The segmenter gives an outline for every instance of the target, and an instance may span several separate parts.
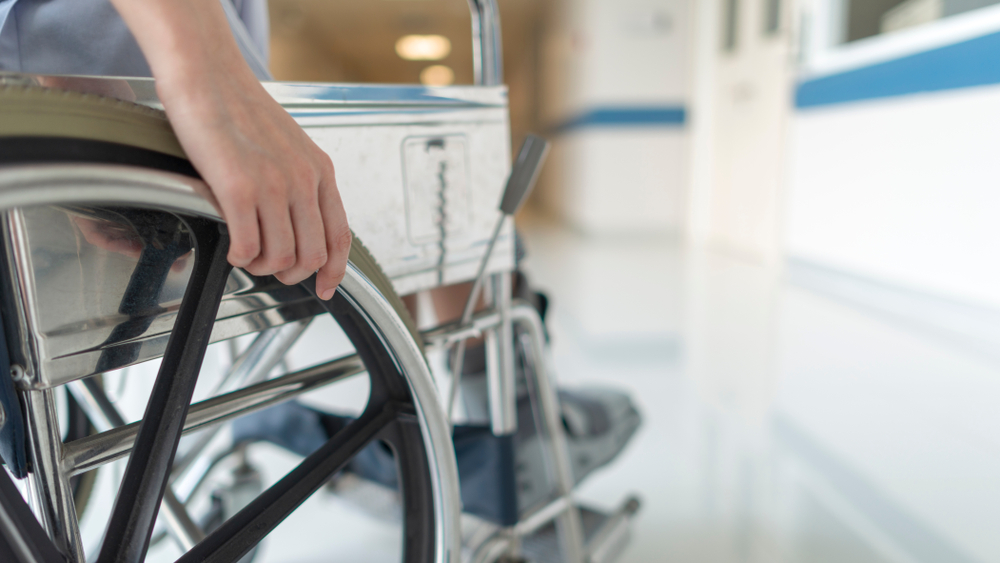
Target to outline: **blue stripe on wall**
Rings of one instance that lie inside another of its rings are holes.
[[[1000,83],[1000,32],[862,68],[803,82],[798,86],[796,94],[796,107],[806,108],[927,92],[973,87]]]
[[[673,106],[624,106],[622,107],[601,107],[590,110],[568,121],[557,127],[556,131],[560,133],[575,130],[589,128],[681,127],[687,122],[686,108]]]

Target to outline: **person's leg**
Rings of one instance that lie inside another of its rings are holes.
[[[429,290],[430,297],[433,304],[433,310],[438,325],[456,321],[460,318],[473,285],[471,282],[467,282],[453,285],[440,287]],[[401,298],[414,319],[418,318],[418,303],[417,294],[410,294]],[[485,301],[481,295],[474,310],[479,311],[485,308]]]
[[[462,314],[470,292],[473,286],[472,282],[451,285],[435,288],[429,291],[438,325],[458,320]],[[522,237],[519,232],[515,229],[514,243],[515,271],[511,274],[513,294],[516,298],[526,292],[528,287],[524,276],[518,268],[520,263],[528,254]],[[415,293],[401,298],[414,319],[418,319],[418,301]],[[475,311],[482,311],[486,306],[486,300],[481,292]]]

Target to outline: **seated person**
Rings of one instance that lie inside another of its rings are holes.
[[[213,194],[231,233],[230,263],[257,276],[273,275],[284,284],[296,284],[316,273],[316,295],[329,300],[344,275],[352,238],[329,158],[259,84],[269,77],[266,64],[268,38],[266,0],[0,0],[0,70],[25,73],[155,77],[157,92],[181,144]],[[483,392],[484,355],[481,347],[471,346],[463,371],[470,386],[465,400],[472,424],[455,430],[465,509],[506,525],[515,523],[520,511],[546,497],[544,464],[537,454],[539,437],[525,393],[519,391],[519,430],[514,439],[517,458],[497,461],[509,467],[517,497],[496,498],[496,480],[483,456],[497,456],[502,449],[483,420],[486,410]],[[577,480],[615,456],[638,426],[638,413],[622,394],[562,392],[561,401]],[[246,442],[269,440],[306,456],[348,421],[345,417],[311,411],[295,402],[237,420],[234,426],[235,439]],[[377,482],[393,486],[395,467],[388,453],[374,444],[352,462],[352,470]],[[435,314],[441,323],[459,319],[471,284],[434,289]],[[544,299],[537,298],[520,276],[515,291],[534,301],[544,314]],[[519,363],[520,387],[523,392],[528,364]],[[413,313],[417,300],[404,299]]]

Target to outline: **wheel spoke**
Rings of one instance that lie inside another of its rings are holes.
[[[311,323],[311,318],[307,320],[266,330],[259,334],[247,349],[236,357],[229,370],[215,386],[210,396],[215,396],[248,385],[257,383],[265,379]],[[193,446],[187,449],[183,457],[175,461],[171,479],[175,480],[184,475],[194,461],[200,457],[205,449],[222,429],[221,424],[204,433]]]
[[[369,406],[361,417],[336,434],[323,446],[304,460],[301,464],[212,533],[192,550],[180,558],[176,563],[234,563],[247,553],[302,503],[325,483],[329,477],[341,469],[382,431],[394,423],[403,412],[412,409],[411,405],[392,401],[377,407]]]
[[[117,220],[129,225],[145,243],[119,305],[119,313],[128,317],[128,320],[116,326],[105,341],[110,344],[125,343],[145,333],[152,323],[156,313],[160,308],[158,300],[171,268],[176,260],[190,250],[190,245],[177,217],[156,211],[122,208],[90,209],[92,213],[109,214]],[[96,368],[96,372],[105,372],[134,362],[139,354],[142,344],[137,342],[107,348],[102,352]]]
[[[126,425],[124,418],[105,393],[101,384],[94,378],[74,381],[69,384],[69,390],[86,412],[93,425],[102,431]],[[171,534],[182,549],[189,549],[204,537],[204,533],[190,517],[183,503],[178,500],[174,494],[172,489],[169,485],[164,491],[162,509]]]
[[[65,560],[36,519],[4,469],[0,468],[0,560],[13,563],[64,563]]]
[[[98,561],[102,563],[138,563],[144,558],[160,504],[167,482],[197,378],[209,341],[212,328],[231,268],[226,259],[229,238],[223,227],[213,221],[193,220],[186,223],[193,236],[196,250],[194,269],[183,299],[162,361],[115,504]]]
[[[431,489],[420,485],[428,480],[428,463],[425,450],[418,446],[422,441],[421,430],[415,416],[403,415],[384,434],[384,439],[392,448],[396,458],[398,479],[403,500],[404,560],[408,563],[426,563],[432,561],[434,549],[427,543],[434,539],[426,534],[415,533],[434,518],[434,501]]]

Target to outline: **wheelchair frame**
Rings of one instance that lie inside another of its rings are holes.
[[[510,160],[506,89],[503,85],[499,19],[495,0],[471,0],[476,87],[434,87],[264,83],[265,87],[333,159],[352,227],[371,249],[400,295],[470,280],[484,258],[489,308],[465,323],[454,323],[421,332],[420,337],[428,348],[446,349],[467,338],[485,335],[491,428],[498,437],[517,432],[514,338],[515,324],[527,335],[535,389],[540,400],[549,471],[557,494],[510,528],[500,528],[464,547],[468,561],[489,561],[520,556],[522,540],[555,522],[563,560],[570,563],[611,561],[623,548],[637,503],[631,498],[597,527],[586,531],[581,510],[573,497],[574,481],[557,393],[544,369],[544,328],[534,307],[510,299],[514,248],[512,224],[504,224],[492,256],[484,256]],[[263,381],[311,316],[322,311],[314,300],[277,295],[246,277],[236,293],[219,286],[215,329],[199,336],[205,344],[264,329],[267,336],[254,343],[230,379],[251,385],[192,406],[182,423],[155,433],[136,424],[121,426],[99,390],[80,378],[162,355],[170,365],[195,361],[182,355],[170,360],[169,332],[157,331],[157,322],[173,324],[174,317],[155,319],[126,365],[101,365],[102,354],[83,332],[64,342],[45,332],[34,290],[31,263],[25,259],[31,226],[18,211],[8,211],[5,230],[11,241],[8,256],[21,294],[20,323],[35,345],[19,354],[29,365],[14,366],[13,375],[23,393],[33,450],[53,453],[36,459],[35,511],[60,550],[79,560],[82,553],[67,477],[123,457],[157,436],[191,432],[281,402],[364,368],[350,357],[322,370],[306,370]],[[429,452],[433,486],[443,505],[435,505],[434,518],[440,546],[436,561],[458,561],[461,557],[457,468],[442,402],[415,342],[405,343],[406,329],[364,275],[352,268],[341,287],[343,292],[393,330],[383,331],[405,369]],[[153,182],[125,170],[96,166],[66,166],[38,175],[30,168],[0,170],[0,209],[79,201],[80,178],[122,176],[119,187],[104,185],[93,197],[101,201],[138,203],[216,220],[216,211],[197,195],[197,181],[179,176]],[[103,422],[106,432],[69,443],[42,428],[57,428],[51,388],[67,383],[92,420]],[[18,561],[50,561],[44,542],[4,499],[10,492],[0,477],[0,538],[29,538]],[[169,530],[182,545],[192,547],[205,537],[167,487],[162,506]],[[441,161],[459,171],[435,193],[411,174]],[[151,80],[125,80],[137,103],[161,109]],[[422,161],[419,149],[439,140],[457,147],[438,161]],[[372,165],[366,156],[388,147],[401,147],[394,166]],[[208,314],[194,306],[188,317],[178,316],[175,331],[186,332],[195,317]],[[75,78],[85,90],[102,90],[109,78]],[[441,224],[439,237],[428,236],[427,216]],[[5,82],[37,83],[37,77],[6,75]],[[118,310],[101,312],[79,323],[111,317]],[[171,470],[162,460],[154,460],[162,472]],[[60,303],[63,311],[79,305]],[[136,193],[135,184],[148,186]]]

